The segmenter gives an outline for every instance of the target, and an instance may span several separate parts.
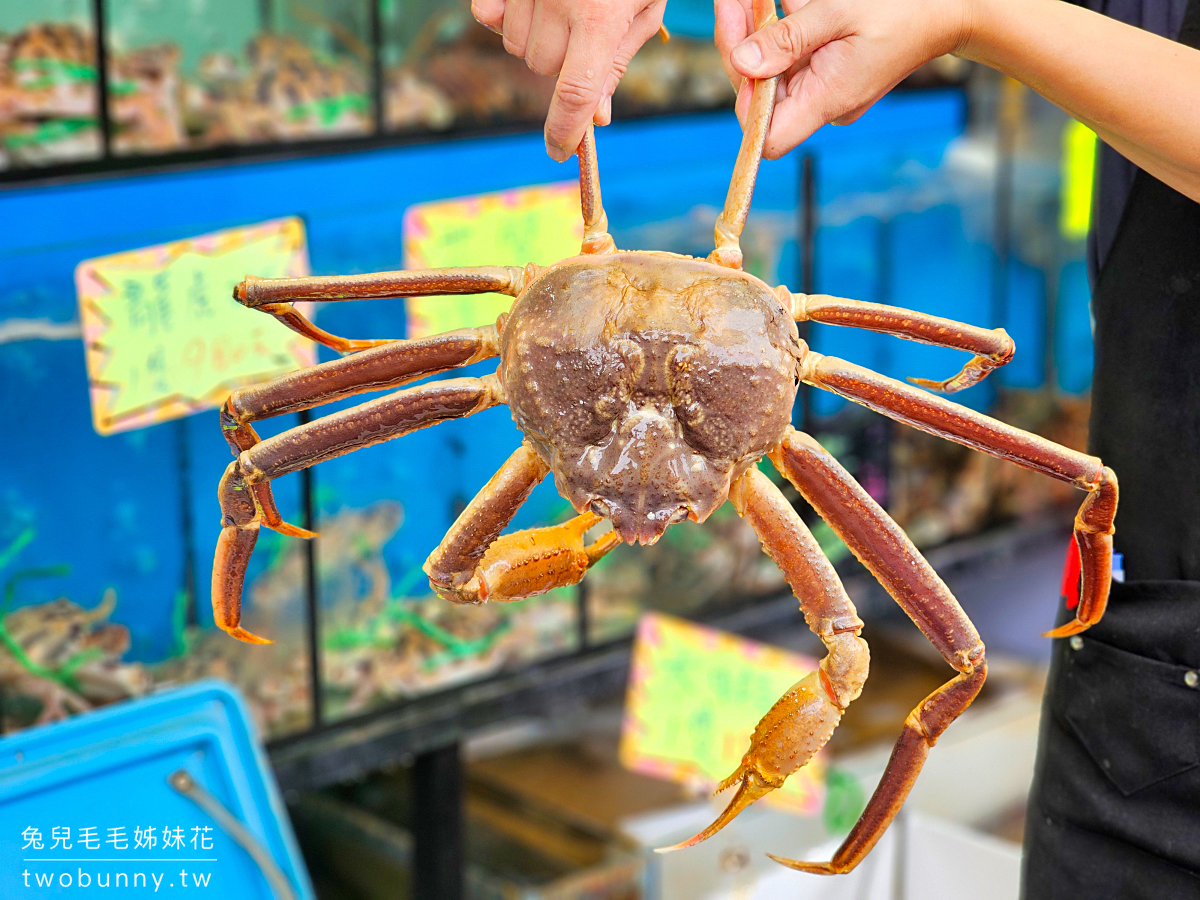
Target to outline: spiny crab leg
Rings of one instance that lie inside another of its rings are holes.
[[[420,378],[497,356],[499,352],[497,325],[479,329],[465,329],[410,341],[387,341],[376,347],[281,376],[267,382],[236,390],[227,399],[220,413],[222,431],[235,456],[256,446],[261,441],[250,422],[308,409],[364,392],[393,389]],[[286,523],[279,514],[268,481],[249,486],[262,512],[262,524],[282,534],[297,537],[314,537],[313,533]]]
[[[280,279],[246,278],[234,288],[234,298],[244,306],[269,313],[298,334],[343,353],[356,352],[384,344],[386,340],[352,340],[333,335],[318,327],[294,309],[293,301],[312,301],[331,302],[347,300],[400,298],[412,296],[468,295],[493,292],[517,297],[537,272],[537,267],[531,264],[523,269],[512,266],[491,266],[384,272],[345,276],[320,276]]]
[[[863,625],[831,564],[810,532],[777,487],[758,468],[751,468],[732,485],[729,496],[739,514],[752,525],[769,557],[781,568],[799,602],[809,628],[821,638],[828,652],[817,669],[788,690],[761,719],[751,738],[750,746],[737,770],[717,787],[717,793],[737,784],[737,791],[714,823],[690,839],[658,852],[687,848],[712,836],[757,799],[782,786],[787,777],[805,765],[830,738],[848,704],[859,696],[868,673],[869,655],[867,644],[859,635]]]
[[[603,520],[596,514],[588,511],[560,525],[524,530],[501,536],[501,532],[550,469],[534,450],[525,444],[517,449],[463,511],[423,567],[435,592],[445,599],[462,604],[518,600],[579,582],[589,569],[620,542],[614,532],[607,532],[590,545],[584,545],[584,534]]]
[[[581,207],[584,224],[583,254],[605,254],[615,252],[615,244],[608,230],[608,220],[602,204],[594,126],[589,124],[577,151],[580,174]]]
[[[908,381],[927,389],[948,393],[960,391],[981,381],[994,369],[1004,365],[1012,359],[1015,351],[1014,342],[1003,328],[986,329],[939,317],[892,306],[825,295],[792,294],[785,286],[776,289],[782,303],[796,321],[812,321],[839,326],[853,327],[886,334],[917,342],[971,352],[975,355],[956,376],[940,381],[912,378]]]
[[[755,81],[743,132],[743,136],[724,207],[717,219],[715,229],[715,249],[709,257],[709,261],[731,268],[741,268],[743,257],[740,247],[740,236],[745,227],[764,146],[776,100],[779,76]],[[754,0],[753,5],[756,31],[777,21],[774,0]]]
[[[1045,634],[1054,639],[1079,633],[1099,621],[1104,612],[1111,582],[1113,524],[1118,500],[1117,476],[1100,459],[1065,447],[939,397],[839,359],[809,351],[802,365],[801,377],[806,383],[832,392],[919,429],[1070,483],[1088,492],[1075,520],[1074,535],[1081,554],[1081,593],[1075,619]]]
[[[367,446],[371,446],[450,419],[467,416],[505,401],[503,390],[495,374],[481,378],[464,378],[443,380],[403,390],[330,415],[266,439],[241,452],[222,477],[218,490],[222,514],[222,530],[215,555],[212,583],[212,600],[216,625],[235,637],[252,644],[269,642],[240,627],[241,600],[246,568],[258,535],[261,515],[252,487]]]
[[[789,428],[783,441],[769,456],[776,467],[798,490],[917,625],[958,675],[928,696],[910,713],[875,792],[848,836],[828,863],[814,863],[771,857],[792,868],[815,874],[838,874],[854,868],[875,845],[902,806],[933,744],[975,697],[986,679],[985,649],[977,631],[942,580],[899,527],[837,461],[811,437]]]

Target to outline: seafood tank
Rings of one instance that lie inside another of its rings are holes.
[[[96,74],[95,31],[90,0],[47,0],[37,3],[0,3],[0,169],[72,162],[97,158],[103,149],[98,117],[98,84]]]
[[[538,127],[544,119],[554,90],[554,79],[535,74],[523,62],[505,52],[501,37],[477,26],[466,0],[382,0],[380,10],[383,33],[381,64],[384,75],[384,128],[394,132],[482,127],[499,124]],[[731,107],[734,96],[711,38],[711,11],[692,1],[669,6],[666,21],[673,33],[669,42],[653,39],[636,55],[615,95],[613,109],[615,118]]]
[[[302,0],[256,3],[239,0],[202,0],[185,4],[164,0],[107,0],[108,108],[114,154],[165,153],[182,149],[368,135],[373,131],[371,8],[368,0]]]

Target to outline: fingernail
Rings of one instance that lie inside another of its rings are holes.
[[[557,162],[565,162],[572,155],[564,150],[564,149],[553,144],[548,139],[545,143],[547,154]]]
[[[611,121],[612,111],[612,96],[605,96],[600,105],[599,110],[603,125],[607,125]]]
[[[731,54],[732,63],[740,70],[754,70],[762,64],[763,58],[761,50],[755,42],[747,41],[734,48]]]

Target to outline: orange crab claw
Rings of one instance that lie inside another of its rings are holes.
[[[738,789],[720,815],[706,828],[694,836],[673,846],[655,849],[656,853],[665,853],[693,846],[711,837],[726,826],[741,812],[757,800],[774,790],[780,785],[767,784],[756,770],[743,765],[717,787],[715,793],[720,793],[738,783]]]
[[[813,863],[785,858],[767,853],[769,858],[783,865],[795,870],[811,874],[826,875],[840,874],[842,870],[836,869],[831,862]]]

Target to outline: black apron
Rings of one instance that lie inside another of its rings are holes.
[[[1103,621],[1080,636],[1055,641],[1026,825],[1023,883],[1024,900],[1108,900],[1200,898],[1200,206],[1141,170],[1134,181],[1115,240],[1101,270],[1093,296],[1096,347],[1090,449],[1117,473],[1120,489],[1114,546],[1124,559],[1125,583],[1114,583]],[[1200,0],[1190,0],[1179,41],[1200,47]],[[1063,623],[1074,616],[1064,606],[1057,621]]]

